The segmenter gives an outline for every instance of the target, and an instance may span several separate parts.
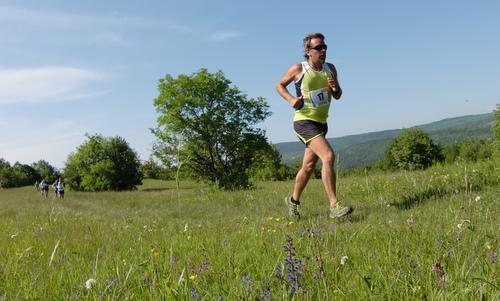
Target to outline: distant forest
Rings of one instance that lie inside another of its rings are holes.
[[[328,139],[339,156],[340,167],[344,169],[356,167],[369,164],[384,158],[384,152],[396,136],[400,135],[401,129],[395,129],[393,130],[388,130]],[[423,125],[415,126],[426,132],[435,143],[444,146],[467,140],[479,140],[492,138],[492,126],[494,122],[494,113],[485,113],[487,114],[473,115],[451,118]],[[286,164],[302,159],[303,150],[304,146],[300,141],[294,142],[278,143],[276,146]]]

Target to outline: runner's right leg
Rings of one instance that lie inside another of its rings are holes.
[[[318,160],[318,156],[308,147],[305,147],[304,155],[301,167],[296,176],[293,195],[292,195],[294,200],[299,201],[302,193],[309,180],[311,176],[314,171],[316,164]]]

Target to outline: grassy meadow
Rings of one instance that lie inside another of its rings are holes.
[[[89,193],[66,191],[66,199],[43,198],[31,187],[0,190],[0,300],[500,300],[499,249],[500,217],[500,166],[494,162],[433,167],[425,171],[339,176],[338,191],[340,200],[356,209],[351,216],[338,220],[328,220],[326,197],[320,180],[311,180],[303,195],[301,209],[302,219],[297,222],[288,221],[283,199],[292,189],[293,181],[258,183],[255,189],[240,191],[219,191],[202,184],[183,181],[177,190],[174,182],[147,180],[137,191]]]

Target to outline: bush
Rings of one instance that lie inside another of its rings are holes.
[[[389,165],[390,166],[398,169],[413,170],[426,168],[437,162],[442,160],[440,149],[430,138],[427,134],[420,129],[416,128],[404,129],[398,137],[394,140],[386,151],[385,158]]]
[[[486,160],[492,157],[493,151],[493,143],[488,140],[481,140],[475,141],[471,140],[467,140],[461,142],[449,145],[443,148],[444,159],[446,163],[452,163],[456,161],[470,162],[474,162]]]
[[[140,169],[141,164],[135,151],[131,149],[126,141],[120,137],[105,138],[100,135],[95,135],[91,136],[87,136],[88,140],[79,147],[76,152],[69,155],[64,171],[67,186],[75,190],[92,191],[117,190],[130,190],[141,184],[143,175]]]

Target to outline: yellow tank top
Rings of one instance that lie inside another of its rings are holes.
[[[330,88],[329,89],[327,78],[332,76],[330,69],[326,63],[322,66],[322,71],[316,71],[310,67],[307,62],[302,62],[302,74],[299,80],[295,82],[296,91],[297,97],[303,96],[303,106],[295,112],[294,121],[305,120],[311,120],[322,123],[326,123],[332,96]]]

